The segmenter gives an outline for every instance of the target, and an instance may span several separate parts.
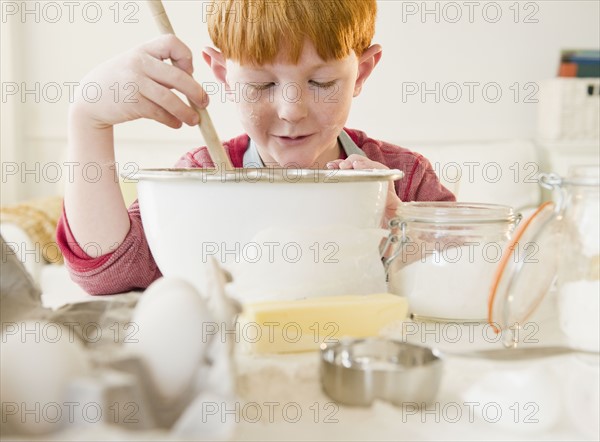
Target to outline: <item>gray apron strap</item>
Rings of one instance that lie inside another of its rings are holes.
[[[248,148],[245,152],[243,158],[243,168],[263,168],[264,164],[259,154],[255,144],[252,139],[250,139]]]
[[[243,168],[260,168],[265,167],[263,162],[258,152],[258,150],[254,141],[250,139],[248,148],[245,152],[243,158]],[[367,157],[366,154],[357,146],[346,132],[342,130],[342,131],[338,137],[338,139],[347,157],[353,154],[355,154]]]
[[[355,154],[366,157],[367,156],[362,149],[361,149],[356,145],[348,134],[343,130],[337,138],[345,152],[347,157],[353,154]]]

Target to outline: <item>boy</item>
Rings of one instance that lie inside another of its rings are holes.
[[[382,48],[371,44],[375,26],[376,0],[351,0],[328,2],[297,0],[219,0],[212,3],[208,23],[210,36],[218,49],[206,48],[202,55],[218,80],[230,91],[238,87],[244,91],[236,104],[246,134],[223,144],[235,167],[278,166],[282,167],[355,169],[396,168],[403,170],[406,176],[389,189],[386,218],[391,218],[400,200],[452,201],[455,197],[440,184],[428,161],[421,156],[399,147],[369,138],[362,132],[344,128],[352,99],[360,93],[365,82],[381,58]],[[174,128],[199,123],[196,113],[170,90],[178,90],[200,107],[206,107],[208,99],[201,87],[192,77],[192,54],[184,44],[173,36],[163,36],[100,65],[82,81],[95,81],[106,91],[113,83],[126,84],[132,82],[139,87],[134,100],[115,104],[107,95],[94,104],[78,98],[69,111],[69,161],[100,163],[105,168],[99,181],[93,183],[80,179],[69,183],[65,191],[64,213],[57,230],[57,239],[73,279],[91,294],[107,294],[145,288],[161,275],[153,259],[144,235],[137,201],[127,210],[111,167],[114,163],[113,125],[139,118],[150,118]],[[184,154],[175,167],[208,167],[212,165],[205,147]],[[172,65],[163,62],[171,58]]]

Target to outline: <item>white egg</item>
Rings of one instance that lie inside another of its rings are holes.
[[[205,326],[211,321],[211,316],[205,302],[193,286],[182,279],[162,277],[147,288],[133,312],[132,319],[137,331],[130,341],[125,343],[126,348],[143,360],[148,369],[154,385],[161,396],[167,401],[177,400],[192,383],[193,376],[203,359],[210,336],[206,332]]]
[[[13,324],[1,334],[0,351],[0,393],[2,405],[3,427],[6,423],[8,432],[15,434],[40,435],[49,433],[60,429],[69,420],[70,412],[78,411],[66,405],[68,384],[74,377],[82,375],[89,371],[89,365],[84,348],[73,333],[58,324],[41,321],[28,321]]]

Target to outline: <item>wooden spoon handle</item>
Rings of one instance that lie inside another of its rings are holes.
[[[199,115],[200,121],[198,125],[205,141],[211,158],[217,169],[234,170],[233,166],[221,143],[207,110],[199,108],[188,99],[189,104],[196,112]],[[147,3],[151,11],[157,25],[163,34],[171,34],[176,35],[165,10],[161,0],[148,0]]]

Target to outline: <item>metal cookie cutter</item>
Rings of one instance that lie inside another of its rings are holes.
[[[437,393],[442,375],[442,360],[436,350],[406,343],[382,338],[367,338],[363,339],[343,339],[335,343],[321,345],[321,381],[323,390],[327,395],[340,404],[360,406],[370,406],[375,399],[381,399],[400,406],[407,403],[420,405],[432,402]]]

